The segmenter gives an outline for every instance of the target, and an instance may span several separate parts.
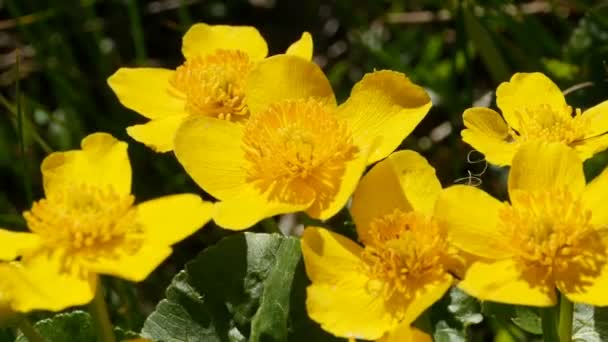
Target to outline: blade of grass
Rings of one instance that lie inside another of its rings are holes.
[[[137,4],[137,0],[127,0],[126,2],[128,14],[131,26],[131,30],[134,46],[135,52],[136,64],[141,65],[145,64],[146,58],[146,54],[144,38],[142,26]]]
[[[19,50],[17,50],[16,59],[16,66],[17,74],[15,86],[16,98],[16,109],[19,135],[20,152],[22,160],[23,178],[23,183],[25,196],[28,206],[32,204],[33,198],[31,187],[31,182],[30,177],[25,150],[25,133],[23,121],[23,114],[21,109],[20,78],[19,76],[20,72],[19,68],[20,62],[20,57]]]

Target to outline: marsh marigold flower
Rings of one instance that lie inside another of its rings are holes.
[[[533,140],[549,142],[560,142],[575,149],[583,161],[608,147],[608,105],[608,100],[583,112],[568,105],[561,91],[551,80],[541,73],[517,73],[507,82],[501,83],[496,92],[496,102],[502,113],[502,117],[492,109],[479,107],[469,109],[464,112],[463,117],[466,129],[462,131],[462,139],[484,155],[486,160],[495,165],[510,165],[514,154],[523,143]]]
[[[443,219],[448,225],[451,242],[460,249],[487,259],[473,263],[459,286],[471,295],[483,300],[534,306],[550,306],[556,304],[556,288],[572,301],[601,306],[608,305],[608,228],[608,212],[605,207],[608,202],[608,169],[586,186],[580,156],[573,150],[560,143],[530,142],[522,146],[514,156],[508,181],[509,203],[500,202],[479,189],[468,186],[453,186],[443,192],[437,204],[435,215]]]
[[[418,154],[412,151],[400,151],[394,153],[371,169],[362,179],[353,196],[351,211],[358,235],[363,247],[345,237],[322,228],[310,227],[305,229],[301,242],[306,271],[312,283],[308,288],[306,305],[309,316],[334,335],[344,337],[387,341],[424,340],[407,338],[412,332],[410,326],[423,312],[444,295],[454,281],[450,271],[461,263],[456,249],[450,246],[444,224],[433,217],[435,203],[441,191],[441,186],[435,175],[435,170]]]
[[[127,132],[134,139],[159,152],[173,151],[173,140],[175,132],[185,118],[193,116],[207,116],[232,121],[241,121],[247,119],[250,111],[246,102],[249,86],[247,77],[256,64],[267,56],[268,50],[266,41],[254,27],[245,26],[209,25],[200,23],[192,26],[183,37],[182,52],[186,61],[174,70],[159,68],[122,68],[109,78],[108,82],[122,104],[149,119],[147,123],[128,127]],[[311,60],[313,45],[310,34],[304,33],[301,39],[290,46],[286,53]]]
[[[403,74],[391,71],[380,71],[368,74],[353,88],[350,98],[338,107],[328,80],[316,64],[295,56],[279,55],[264,60],[251,72],[250,81],[254,84],[247,101],[251,117],[245,124],[199,116],[188,119],[177,132],[175,142],[175,156],[190,175],[206,192],[219,199],[214,216],[215,222],[224,228],[241,229],[249,227],[261,219],[283,213],[303,211],[315,218],[327,219],[342,208],[354,190],[366,166],[385,157],[397,147],[427,113],[431,105],[429,97],[422,88],[412,83]]]
[[[173,195],[144,202],[136,205],[130,192],[131,184],[131,168],[127,153],[127,145],[104,133],[94,133],[82,140],[82,149],[53,153],[44,160],[41,167],[46,198],[37,201],[24,215],[31,233],[18,233],[0,229],[0,259],[10,261],[20,256],[22,266],[20,270],[24,277],[37,280],[43,292],[38,291],[35,295],[17,297],[12,307],[20,311],[29,311],[35,309],[60,310],[66,307],[87,303],[93,298],[99,274],[111,275],[133,281],[141,281],[171,254],[171,245],[185,238],[197,230],[211,218],[212,204],[201,200],[199,196],[191,194]],[[21,287],[27,295],[28,287]]]

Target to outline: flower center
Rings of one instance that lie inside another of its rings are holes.
[[[392,213],[376,219],[370,224],[369,233],[363,241],[365,248],[361,255],[364,263],[364,271],[369,275],[368,291],[384,296],[389,301],[395,300],[400,301],[406,300],[415,294],[416,284],[420,279],[432,279],[447,271],[443,265],[444,258],[448,257],[448,245],[445,231],[439,223],[433,219],[416,212],[404,212],[396,208]]]
[[[348,162],[356,158],[359,150],[353,143],[351,134],[345,123],[338,121],[333,112],[315,99],[282,101],[271,105],[264,111],[250,117],[244,128],[243,146],[245,157],[249,163],[247,171],[247,181],[252,183],[261,193],[268,193],[270,198],[290,203],[297,203],[301,200],[301,194],[314,191],[316,204],[321,210],[331,201],[337,192]]]
[[[76,186],[67,188],[63,191],[55,191],[45,199],[35,202],[30,211],[25,212],[24,216],[31,231],[39,235],[42,239],[45,246],[54,249],[60,248],[70,255],[76,253],[83,257],[90,255],[125,253],[131,253],[140,248],[143,237],[142,230],[135,221],[136,212],[133,206],[134,199],[132,195],[119,195],[109,189],[101,189],[88,186]]]
[[[517,113],[521,123],[519,131],[511,130],[511,137],[517,141],[524,141],[536,139],[551,142],[562,142],[568,144],[576,142],[584,138],[585,130],[585,124],[581,114],[581,110],[577,109],[572,117],[571,112],[571,107],[567,107],[567,110],[560,111],[547,105],[542,105],[535,108],[527,108],[523,111]]]
[[[192,114],[213,116],[222,119],[235,121],[245,118],[249,113],[245,100],[244,86],[246,78],[253,66],[247,54],[238,50],[220,50],[210,55],[195,57],[188,60],[178,67],[171,81],[172,85],[181,92],[178,96],[185,96],[186,102],[186,109]]]
[[[584,208],[580,200],[576,198],[567,190],[534,192],[516,191],[512,196],[512,205],[503,207],[500,213],[501,222],[499,227],[505,236],[504,248],[513,252],[519,266],[524,270],[545,281],[551,281],[566,275],[574,270],[581,276],[597,272],[606,261],[606,252],[597,229],[591,223],[591,212]]]

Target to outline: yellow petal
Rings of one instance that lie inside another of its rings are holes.
[[[410,323],[402,323],[395,329],[377,341],[380,342],[433,342],[432,336],[410,325]]]
[[[575,143],[571,146],[575,149],[581,159],[584,160],[588,159],[592,157],[597,153],[604,151],[608,148],[608,133],[603,135],[597,136],[589,138],[579,141]]]
[[[186,118],[186,116],[176,115],[178,116],[169,116],[157,119],[154,119],[144,124],[131,126],[127,128],[127,132],[133,139],[146,145],[150,148],[157,152],[168,152],[173,150],[173,145],[176,132],[180,125]]]
[[[341,282],[343,277],[358,271],[361,263],[360,255],[364,248],[347,238],[323,228],[313,227],[307,227],[304,231],[301,240],[301,246],[307,275],[313,283],[337,284]]]
[[[353,88],[349,99],[339,107],[339,115],[348,122],[353,132],[353,136],[356,144],[361,147],[373,147],[368,162],[369,164],[384,158],[397,148],[401,143],[414,129],[425,116],[432,105],[430,98],[423,88],[411,82],[404,74],[387,70],[383,70],[367,74]],[[381,136],[380,144],[371,144]]]
[[[38,235],[30,233],[18,232],[0,229],[0,260],[5,261],[11,261],[22,255],[23,252],[37,247],[39,243],[39,239]]]
[[[184,239],[192,234],[203,226],[211,219],[213,207],[212,203],[204,201],[197,195],[191,194],[180,194],[178,195],[167,196],[151,200],[138,204],[136,208],[137,212],[137,221],[143,228],[148,240],[160,244],[167,245],[171,245]]]
[[[553,284],[549,285],[543,282],[538,278],[524,275],[517,267],[514,261],[508,259],[488,263],[478,262],[470,266],[466,274],[465,279],[460,282],[458,286],[470,295],[481,300],[486,300],[510,304],[536,306],[551,306],[556,304],[556,296]]]
[[[344,173],[341,177],[338,187],[335,191],[335,193],[328,194],[322,194],[316,193],[316,200],[305,212],[310,216],[322,220],[326,220],[330,218],[343,208],[355,190],[366,167],[367,155],[366,153],[361,153],[359,157],[347,163],[345,167]],[[328,203],[324,203],[319,200],[320,197],[324,197],[326,195],[330,195],[331,196]]]
[[[404,150],[393,153],[387,158],[374,166],[361,180],[353,196],[351,211],[360,239],[365,242],[370,221],[390,213],[396,209],[400,209],[405,212],[413,210],[419,211],[431,216],[438,196],[441,191],[441,185],[436,177],[434,168],[421,156],[417,152]]]
[[[306,305],[309,316],[315,321],[321,324],[323,329],[337,336],[367,339],[377,339],[395,326],[396,322],[384,305],[383,297],[370,294],[367,290],[369,278],[362,273],[360,255],[362,248],[348,239],[325,229],[310,227],[305,230],[301,242],[306,271],[313,284],[308,287]]]
[[[239,195],[224,200],[216,203],[213,218],[216,224],[223,228],[233,230],[240,230],[247,229],[263,219],[280,214],[293,213],[305,210],[312,204],[315,198],[315,193],[309,188],[301,188],[296,202],[288,203],[269,199],[267,195],[261,194],[251,186],[248,185],[241,188]]]
[[[608,225],[608,212],[607,208],[608,200],[608,168],[605,168],[602,173],[587,185],[583,193],[582,198],[585,208],[592,212],[591,223],[598,226],[603,226]]]
[[[412,289],[413,293],[403,317],[403,323],[412,323],[425,311],[441,298],[450,288],[453,282],[452,276],[447,273],[443,273],[443,274],[429,278],[420,279],[417,287]]]
[[[496,230],[499,223],[499,211],[503,204],[486,193],[479,189],[471,186],[456,185],[443,190],[439,197],[435,209],[435,217],[446,225],[450,242],[456,247],[474,255],[490,258],[500,258],[509,256],[508,252],[499,246],[504,237]]]
[[[177,131],[174,143],[175,155],[186,171],[201,188],[213,196],[221,200],[239,195],[241,190],[245,183],[245,158],[241,147],[242,131],[242,126],[229,121],[202,116],[190,118],[184,122]]]
[[[41,167],[45,192],[47,197],[56,189],[61,190],[74,184],[91,186],[97,188],[104,188],[111,187],[118,195],[130,194],[131,184],[131,168],[127,152],[127,144],[118,140],[106,133],[93,133],[83,139],[81,143],[82,150],[74,150],[63,152],[55,152],[46,157],[42,163]]]
[[[86,268],[92,272],[114,276],[135,282],[143,281],[153,271],[172,253],[172,248],[157,241],[147,241],[145,240],[140,248],[139,248],[131,254],[121,254],[114,256],[100,256],[92,260],[84,260],[82,261]],[[173,227],[167,228],[172,229]]]
[[[312,37],[309,32],[304,32],[299,40],[290,45],[286,52],[287,55],[291,55],[300,57],[310,61],[313,55],[313,42]]]
[[[585,121],[587,127],[587,131],[585,133],[586,138],[597,136],[608,132],[608,101],[605,101],[597,105],[588,109],[583,113],[581,118]]]
[[[247,79],[245,89],[247,105],[252,113],[258,113],[270,104],[283,100],[294,99],[304,99],[312,97],[329,106],[335,106],[335,98],[330,84],[323,72],[317,65],[300,57],[287,55],[278,55],[266,59],[258,64],[256,68],[250,72]]]
[[[497,89],[496,94],[498,107],[500,108],[507,123],[517,131],[526,124],[527,109],[536,109],[540,106],[547,106],[551,107],[553,113],[557,115],[569,115],[570,113],[564,97],[560,89],[547,77],[541,73],[518,73],[514,74],[509,82],[503,82]]]
[[[208,25],[203,23],[199,23],[190,27],[183,38],[182,53],[188,59],[197,56],[202,56],[216,52],[218,49],[229,50],[239,50],[248,54],[251,59],[256,60],[260,60],[267,56],[268,50],[266,42],[256,28],[248,26]]]
[[[608,284],[608,255],[607,251],[608,245],[608,231],[602,230],[590,237],[583,255],[578,263],[570,263],[570,267],[559,271],[555,276],[556,280],[556,285],[561,293],[565,294],[571,301],[588,304],[596,306],[608,306],[608,292],[606,291]]]
[[[478,107],[468,109],[464,112],[463,117],[464,123],[466,128],[461,133],[463,141],[470,145],[476,150],[483,154],[485,158],[489,163],[501,166],[506,165],[510,165],[517,146],[511,142],[506,142],[509,137],[507,125],[497,112],[487,108]]]
[[[85,305],[93,299],[97,282],[97,276],[84,270],[77,272],[69,272],[65,270],[64,261],[59,253],[43,252],[23,260],[23,264],[19,263],[12,263],[14,286],[11,292],[13,297],[12,306],[15,311],[26,312],[38,310],[60,311],[73,306]]]
[[[531,191],[544,191],[556,189],[567,189],[574,194],[579,194],[584,190],[585,184],[585,179],[583,171],[582,162],[574,150],[560,143],[546,143],[539,141],[531,141],[522,145],[515,154],[513,159],[508,181],[509,192],[512,202],[515,198],[513,195],[516,190]]]
[[[182,115],[186,114],[184,99],[175,95],[178,91],[171,86],[170,79],[173,77],[174,71],[160,68],[121,68],[109,78],[107,82],[123,105],[150,119],[159,118],[167,116]]]

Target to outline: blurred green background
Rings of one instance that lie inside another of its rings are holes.
[[[91,132],[104,131],[130,143],[129,152],[133,168],[133,188],[138,200],[185,191],[201,193],[170,154],[157,154],[128,138],[125,126],[145,122],[144,118],[121,106],[105,82],[108,77],[121,66],[158,66],[174,68],[183,62],[180,52],[182,34],[195,22],[256,26],[268,42],[272,54],[282,52],[306,30],[313,35],[315,60],[326,72],[340,101],[347,97],[352,86],[364,73],[379,69],[394,69],[405,73],[432,95],[434,108],[402,146],[422,152],[436,169],[444,187],[459,182],[481,183],[481,187],[501,198],[505,197],[505,170],[474,162],[481,158],[460,140],[463,110],[473,105],[495,106],[493,92],[497,85],[519,71],[542,71],[556,81],[562,89],[577,86],[566,98],[573,106],[587,108],[608,98],[608,3],[592,1],[488,1],[390,0],[374,1],[322,0],[302,1],[272,0],[155,0],[0,0],[0,226],[18,230],[26,228],[20,214],[42,195],[39,165],[45,155],[53,151],[76,148],[83,137]],[[144,317],[164,295],[163,291],[173,275],[201,250],[229,233],[211,225],[178,245],[173,256],[146,281],[136,286],[112,279],[114,317],[124,327],[139,331]],[[596,175],[608,162],[608,154],[602,153],[585,164],[588,177]]]

